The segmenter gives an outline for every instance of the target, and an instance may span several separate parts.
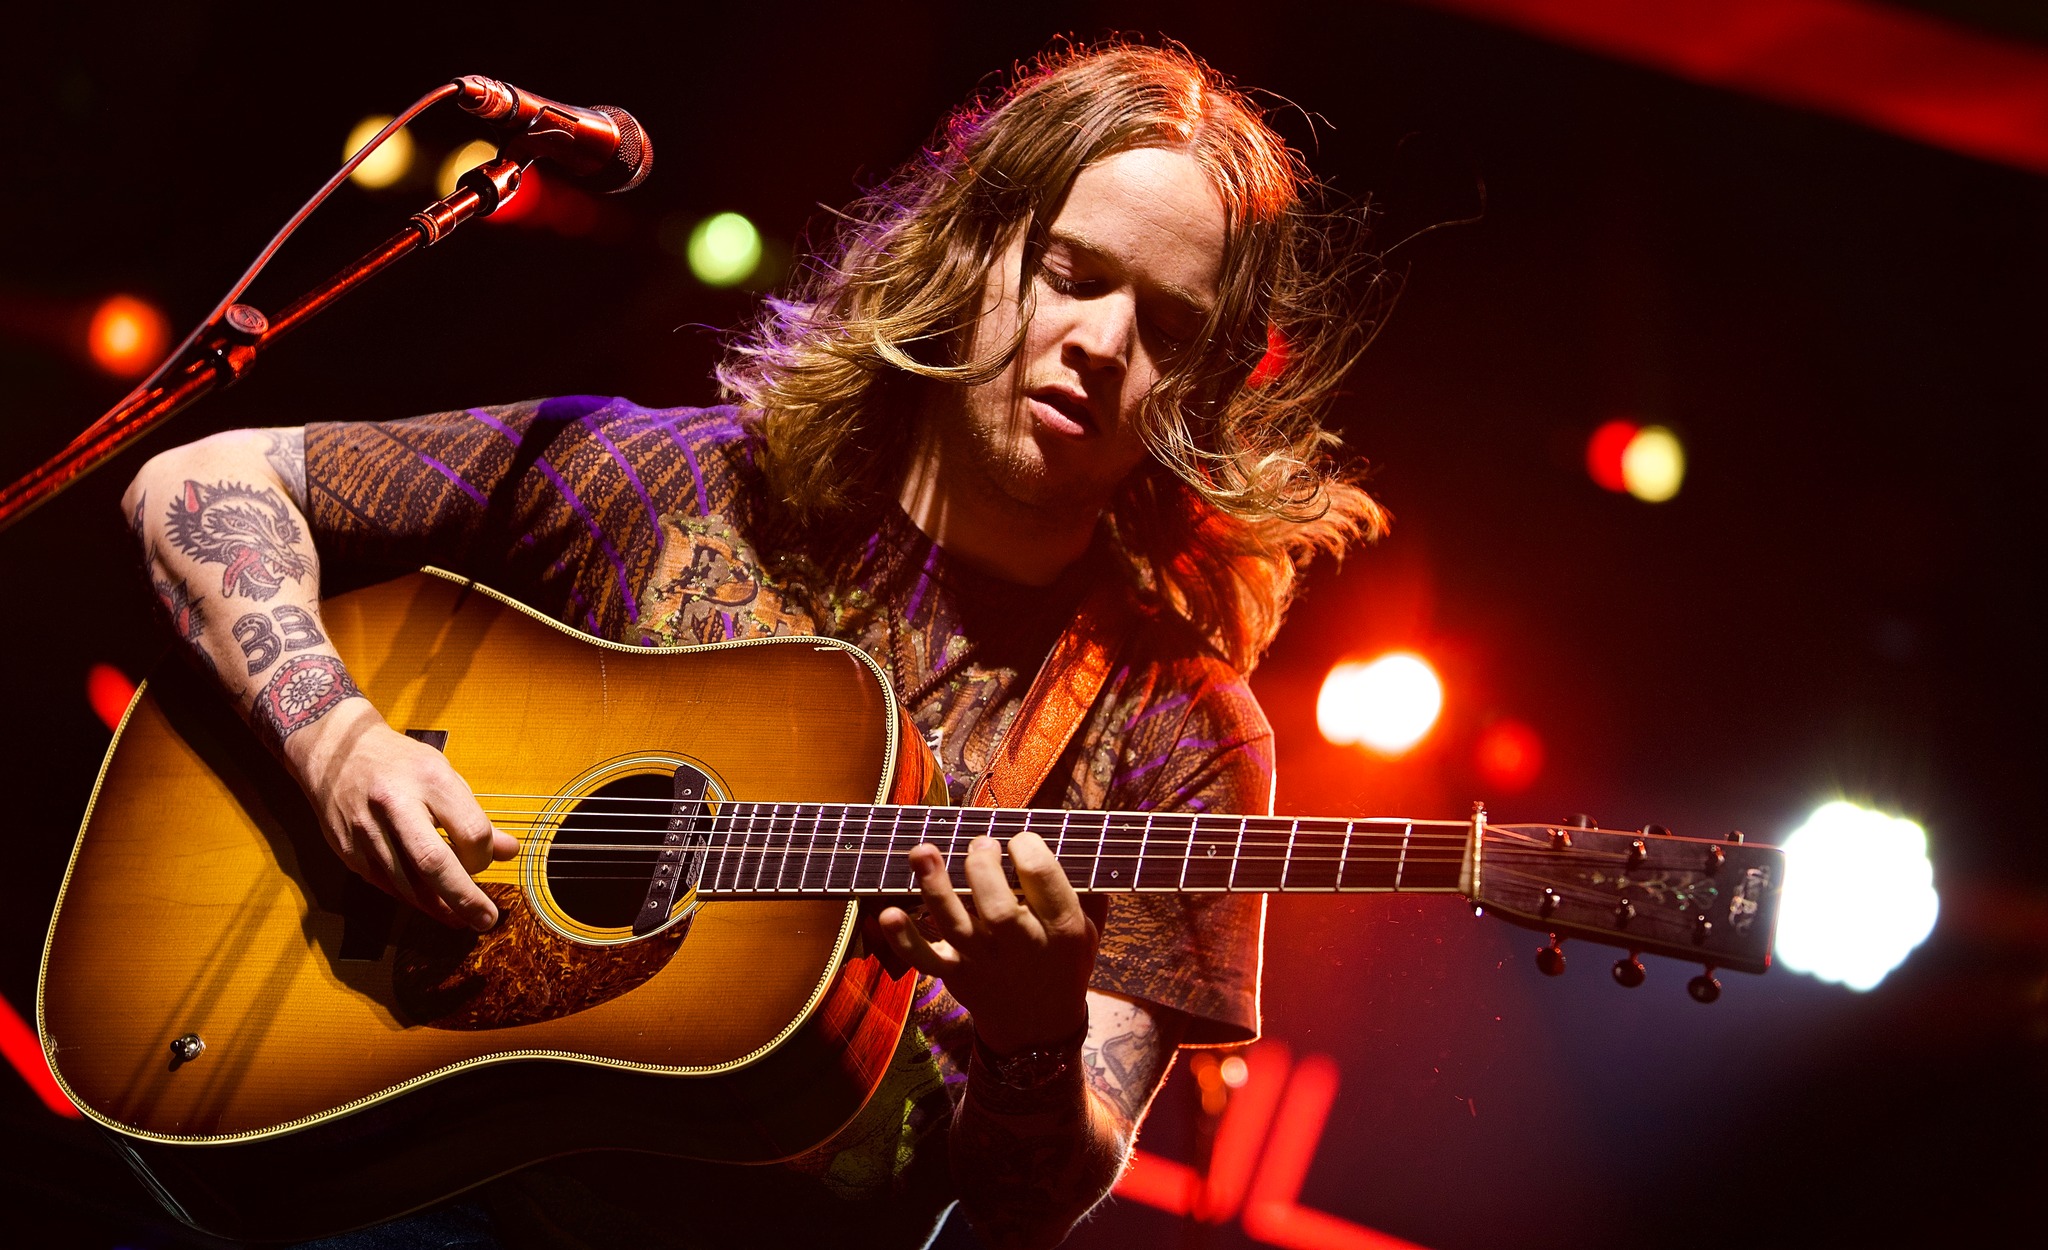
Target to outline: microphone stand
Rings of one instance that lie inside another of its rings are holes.
[[[467,172],[456,192],[413,215],[406,227],[301,297],[272,319],[247,303],[228,306],[215,330],[201,339],[185,362],[147,390],[107,412],[60,451],[0,491],[0,531],[9,526],[92,471],[146,433],[216,389],[234,384],[273,342],[410,253],[436,243],[472,217],[487,216],[512,199],[519,189],[524,165],[502,156]]]

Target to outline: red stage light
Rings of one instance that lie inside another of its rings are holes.
[[[82,1118],[81,1113],[62,1092],[49,1066],[36,1032],[6,999],[0,997],[0,1053],[19,1073],[52,1112],[70,1118]]]
[[[1489,725],[1481,733],[1476,744],[1475,761],[1479,776],[1497,792],[1513,793],[1526,789],[1540,773],[1544,760],[1543,744],[1536,732],[1526,724],[1513,720],[1500,720]]]
[[[105,372],[123,378],[139,376],[155,365],[168,346],[169,328],[164,315],[151,304],[128,295],[115,295],[101,303],[92,316],[87,333],[87,348],[94,363]]]
[[[1602,424],[1588,440],[1586,451],[1586,468],[1594,482],[1610,492],[1623,493],[1628,489],[1624,469],[1624,455],[1641,428],[1628,420],[1616,419]]]
[[[88,700],[94,712],[110,731],[118,728],[137,689],[136,684],[119,670],[109,664],[94,664],[88,672],[86,682]]]

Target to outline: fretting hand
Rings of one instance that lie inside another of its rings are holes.
[[[965,874],[973,904],[971,911],[951,883],[943,854],[928,842],[912,848],[908,855],[936,939],[928,939],[902,907],[887,907],[876,919],[885,939],[900,958],[918,970],[942,979],[953,996],[970,1012],[979,1039],[998,1055],[1054,1045],[1078,1034],[1088,1022],[1086,992],[1100,938],[1105,900],[1096,895],[1085,905],[1043,839],[1027,830],[1012,837],[1007,844],[1022,892],[1021,900],[1004,878],[1002,845],[988,835],[972,839],[965,857]]]

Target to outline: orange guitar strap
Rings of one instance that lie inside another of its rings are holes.
[[[1053,647],[1026,694],[1017,715],[997,745],[990,763],[968,796],[968,806],[1016,808],[1028,807],[1087,715],[1116,660],[1133,621],[1122,588],[1106,581],[1085,597],[1074,618]]]

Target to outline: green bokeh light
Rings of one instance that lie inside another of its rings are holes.
[[[759,266],[763,252],[762,239],[756,227],[745,217],[735,212],[722,212],[705,219],[691,230],[686,249],[686,260],[695,277],[709,286],[726,287],[744,282]]]

